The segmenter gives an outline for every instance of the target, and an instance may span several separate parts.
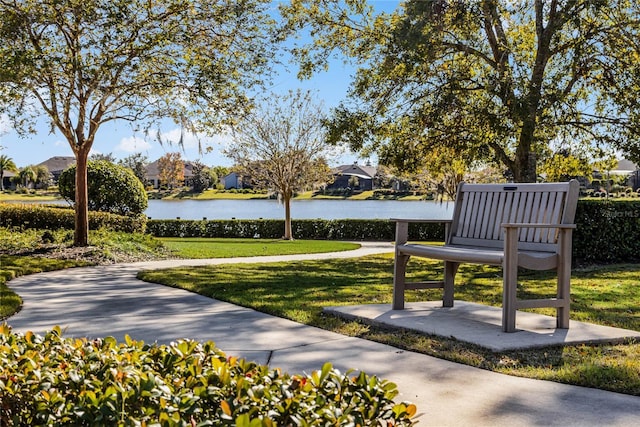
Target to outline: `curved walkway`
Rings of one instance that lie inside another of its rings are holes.
[[[182,290],[138,281],[135,274],[140,270],[193,265],[354,257],[392,251],[390,244],[366,243],[356,251],[323,254],[206,260],[172,260],[80,268],[25,276],[11,281],[10,285],[24,300],[23,310],[7,320],[16,332],[32,331],[41,333],[56,325],[63,327],[66,336],[113,336],[120,340],[128,333],[133,339],[163,343],[185,337],[201,340],[212,340],[227,353],[238,355],[294,373],[318,369],[328,360],[341,370],[356,368],[395,382],[401,391],[399,399],[412,401],[418,405],[420,424],[443,426],[640,426],[640,398],[598,390],[502,375],[360,339],[340,335],[201,296]]]

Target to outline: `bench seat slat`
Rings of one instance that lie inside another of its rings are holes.
[[[498,249],[502,249],[505,243],[501,240],[487,240],[455,237],[451,239],[451,244],[455,246],[481,247],[491,249],[491,248]],[[540,243],[524,242],[518,242],[518,248],[522,250],[545,252],[555,252],[557,248],[557,244],[553,243],[544,244]]]
[[[484,247],[463,246],[451,245],[439,246],[415,244],[406,244],[397,249],[400,253],[408,255],[417,256],[444,261],[463,262],[477,264],[502,265],[504,258],[504,252],[500,249],[492,249]],[[529,251],[523,250],[518,252],[518,263],[521,267],[536,270],[547,270],[555,268],[557,264],[557,253],[549,252]]]

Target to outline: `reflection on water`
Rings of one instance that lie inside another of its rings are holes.
[[[291,210],[293,219],[378,219],[401,218],[430,219],[451,219],[454,203],[440,203],[432,201],[397,201],[351,200],[293,200]],[[149,200],[149,205],[144,214],[153,219],[204,219],[284,219],[284,206],[275,200],[257,199],[259,200]],[[58,204],[68,204],[65,200],[29,203]]]
[[[338,200],[293,200],[291,208],[291,214],[293,219],[342,219],[346,218],[359,219],[417,218],[450,219],[452,215],[453,203],[441,203],[430,201],[402,201]],[[201,219],[205,218],[210,219],[279,219],[284,218],[284,206],[275,200],[209,200],[205,201],[189,200],[172,201],[168,200],[149,200],[149,206],[145,213],[153,219]]]

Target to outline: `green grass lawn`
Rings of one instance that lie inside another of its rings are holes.
[[[35,201],[41,202],[59,200],[61,199],[59,193],[52,191],[39,191],[32,194],[26,194],[11,192],[0,192],[0,201],[8,201],[23,202],[27,203]]]
[[[161,238],[160,241],[176,256],[183,258],[193,258],[198,259],[213,258],[247,257],[258,256],[281,255],[343,251],[357,249],[360,245],[354,243],[322,240],[296,240],[290,241],[278,239],[271,240],[265,239],[223,239],[201,238]]]
[[[640,342],[615,345],[581,345],[496,353],[450,339],[427,336],[405,331],[389,331],[324,315],[321,308],[328,306],[373,303],[391,303],[393,258],[391,254],[352,259],[237,265],[231,270],[226,266],[191,267],[140,273],[139,278],[185,289],[302,323],[381,342],[482,368],[513,375],[550,380],[631,394],[640,395]],[[640,265],[614,265],[573,270],[571,319],[631,329],[640,330]],[[501,305],[501,273],[498,267],[463,265],[460,269],[456,295],[457,299],[493,305]],[[520,297],[549,295],[555,286],[553,273],[527,273],[521,276]],[[424,260],[411,260],[415,270],[432,271],[431,275],[411,274],[415,280],[441,273],[440,263]],[[440,291],[434,290],[407,291],[407,301],[440,300]],[[534,311],[550,314],[549,308]]]
[[[247,200],[254,199],[266,199],[270,196],[266,193],[253,193],[231,192],[227,191],[213,190],[210,189],[195,195],[194,194],[193,199],[198,200],[206,200],[229,199]]]
[[[40,272],[94,264],[166,258],[170,256],[184,258],[206,258],[243,257],[327,252],[357,249],[359,245],[354,243],[331,241],[314,241],[296,240],[292,241],[255,239],[223,239],[175,238],[157,239],[147,235],[94,231],[90,232],[90,247],[82,254],[81,259],[57,259],[72,243],[72,231],[60,230],[49,232],[49,237],[55,241],[50,244],[43,244],[43,230],[11,230],[0,227],[0,320],[14,313],[20,308],[22,301],[18,295],[12,291],[7,282],[18,276]]]

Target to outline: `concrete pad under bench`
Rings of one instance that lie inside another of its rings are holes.
[[[405,329],[443,337],[450,337],[486,348],[496,352],[501,351],[559,345],[569,345],[585,343],[616,343],[631,338],[640,339],[640,332],[571,320],[569,329],[557,329],[555,317],[520,311],[518,313],[518,327],[515,333],[502,332],[502,308],[460,301],[455,301],[454,307],[443,307],[440,301],[406,303],[404,310],[392,310],[389,304],[371,304],[352,306],[327,307],[322,311],[342,318],[359,320],[370,325]]]

